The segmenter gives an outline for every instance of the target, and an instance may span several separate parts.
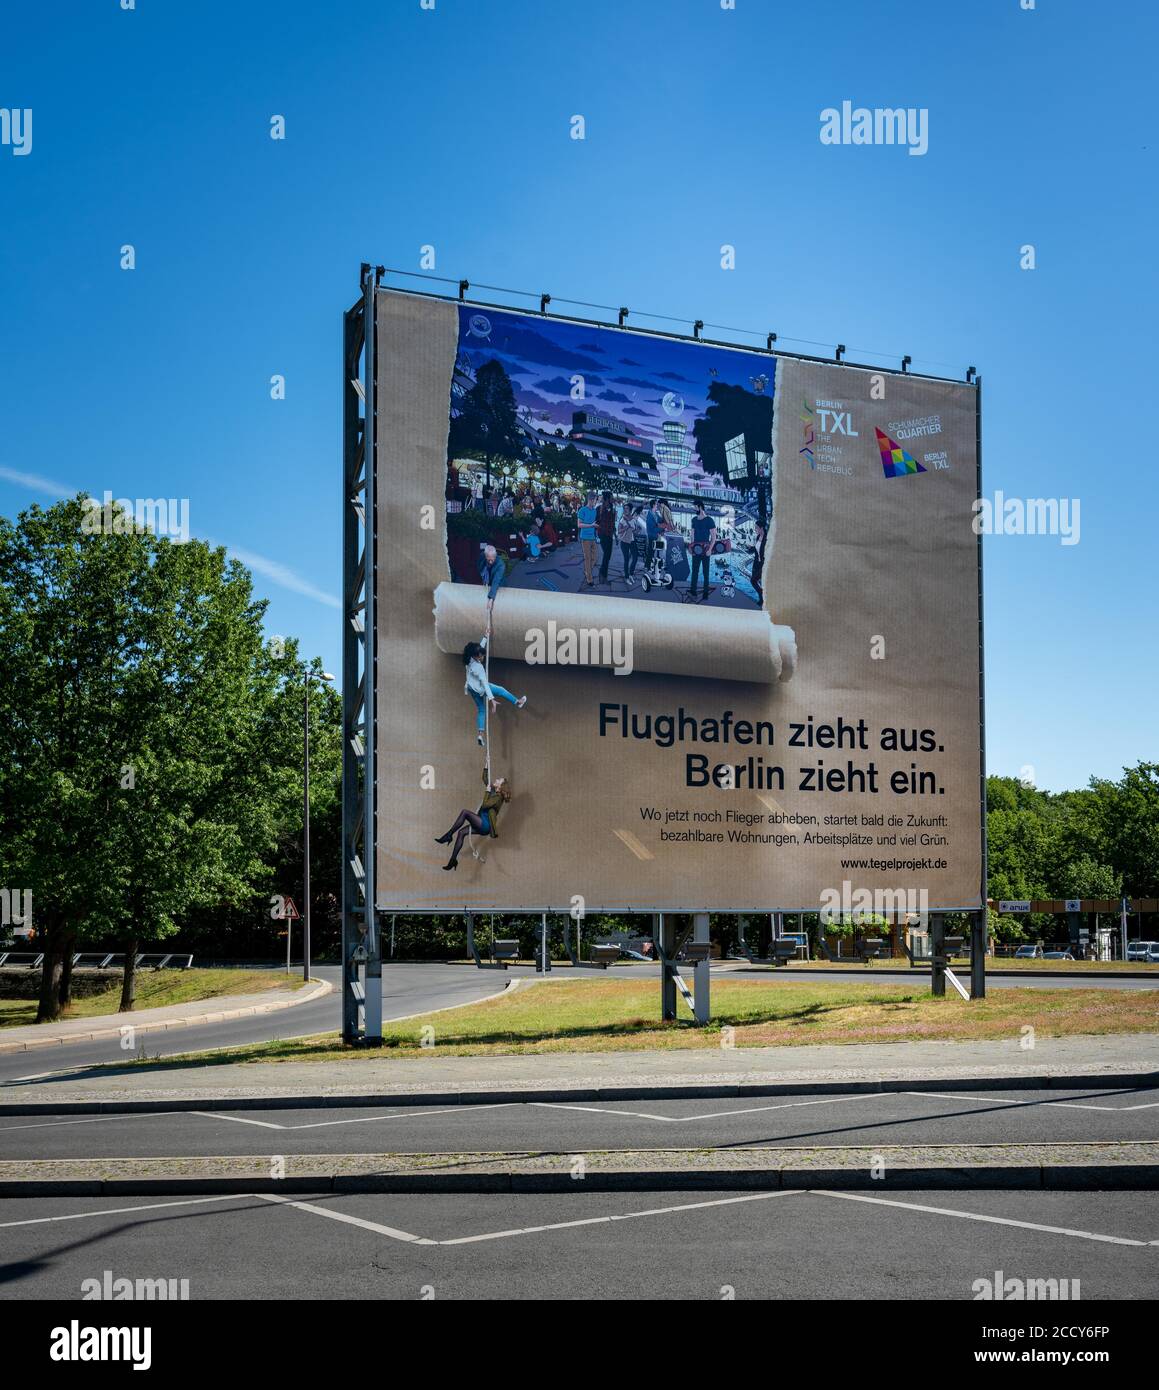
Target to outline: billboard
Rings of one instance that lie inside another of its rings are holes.
[[[981,906],[979,552],[971,506],[978,494],[976,388],[961,383],[774,354],[382,289],[376,299],[377,904],[383,910],[807,910],[858,894],[923,893],[930,909]]]

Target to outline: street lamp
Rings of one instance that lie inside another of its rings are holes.
[[[313,673],[308,666],[305,671],[303,727],[304,743],[304,858],[303,881],[303,979],[307,984],[310,978],[311,944],[310,846],[309,752],[309,690]],[[320,672],[319,677],[322,682],[334,682],[334,676],[326,672]]]

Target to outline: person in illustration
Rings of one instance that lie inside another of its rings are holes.
[[[599,573],[600,582],[604,584],[608,583],[608,570],[614,547],[616,524],[616,510],[611,490],[604,490],[601,495],[601,499],[596,518],[596,534],[603,555]]]
[[[666,532],[674,532],[678,530],[671,508],[666,500],[660,499],[658,504],[659,518],[662,530]]]
[[[751,581],[758,599],[763,602],[762,580],[767,536],[767,528],[762,517],[756,524],[755,533],[755,541],[753,549],[753,562],[751,572]]]
[[[560,543],[557,531],[549,518],[545,518],[539,529],[541,542],[543,550],[551,550],[558,549]]]
[[[510,516],[514,513],[514,502],[512,496],[509,492],[505,492],[499,502],[496,515],[500,518]]]
[[[486,708],[489,703],[492,713],[498,709],[497,700],[503,698],[520,710],[526,705],[527,695],[517,697],[500,685],[488,681],[485,663],[486,651],[489,635],[484,635],[481,641],[468,643],[463,650],[462,658],[466,673],[464,693],[470,695],[475,703],[477,715],[477,744],[485,746]]]
[[[495,597],[506,576],[506,562],[498,553],[494,545],[488,544],[483,547],[478,564],[478,570],[481,580],[488,590],[487,609],[489,616],[493,609]]]
[[[470,832],[497,838],[497,823],[503,807],[513,799],[509,781],[505,776],[489,780],[488,769],[484,766],[482,778],[485,789],[485,795],[476,812],[463,808],[450,829],[443,835],[435,838],[438,844],[449,844],[454,838],[454,845],[449,862],[442,867],[446,871],[457,869],[458,858],[464,841]]]
[[[546,554],[552,547],[552,542],[548,540],[545,534],[545,522],[535,517],[525,537],[529,559],[533,562],[539,559],[541,555]]]
[[[631,588],[634,584],[634,573],[638,558],[636,542],[636,531],[633,518],[638,508],[634,508],[625,503],[616,530],[616,538],[620,545],[623,559],[625,583]]]
[[[579,526],[579,537],[583,554],[584,578],[588,587],[594,586],[594,571],[597,550],[596,511],[596,493],[592,491],[587,493],[584,505],[580,507],[577,513],[577,519]]]
[[[692,563],[690,596],[695,599],[697,592],[698,571],[703,568],[703,598],[707,599],[709,592],[710,559],[717,535],[715,520],[709,516],[703,500],[698,500],[696,504],[696,513],[692,522]]]

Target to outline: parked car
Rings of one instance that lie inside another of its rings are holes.
[[[1146,959],[1148,963],[1159,963],[1159,943],[1151,943],[1148,952]]]
[[[1135,940],[1127,943],[1126,960],[1131,961],[1147,961],[1154,958],[1150,956],[1150,951],[1159,945],[1155,942]]]
[[[1040,944],[1019,946],[1015,952],[1015,958],[1034,959],[1043,957],[1043,951]]]
[[[1075,960],[1075,956],[1069,951],[1054,950],[1045,952],[1043,958],[1049,960]]]

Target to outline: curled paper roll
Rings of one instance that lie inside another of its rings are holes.
[[[670,602],[501,588],[495,604],[491,648],[494,658],[524,661],[545,659],[535,655],[538,643],[557,654],[567,651],[566,664],[611,668],[629,661],[632,669],[665,674],[764,683],[790,680],[796,666],[796,639],[792,628],[774,624],[766,613]],[[443,582],[434,591],[435,642],[443,653],[459,653],[469,641],[477,641],[487,626],[486,590],[481,586]]]

